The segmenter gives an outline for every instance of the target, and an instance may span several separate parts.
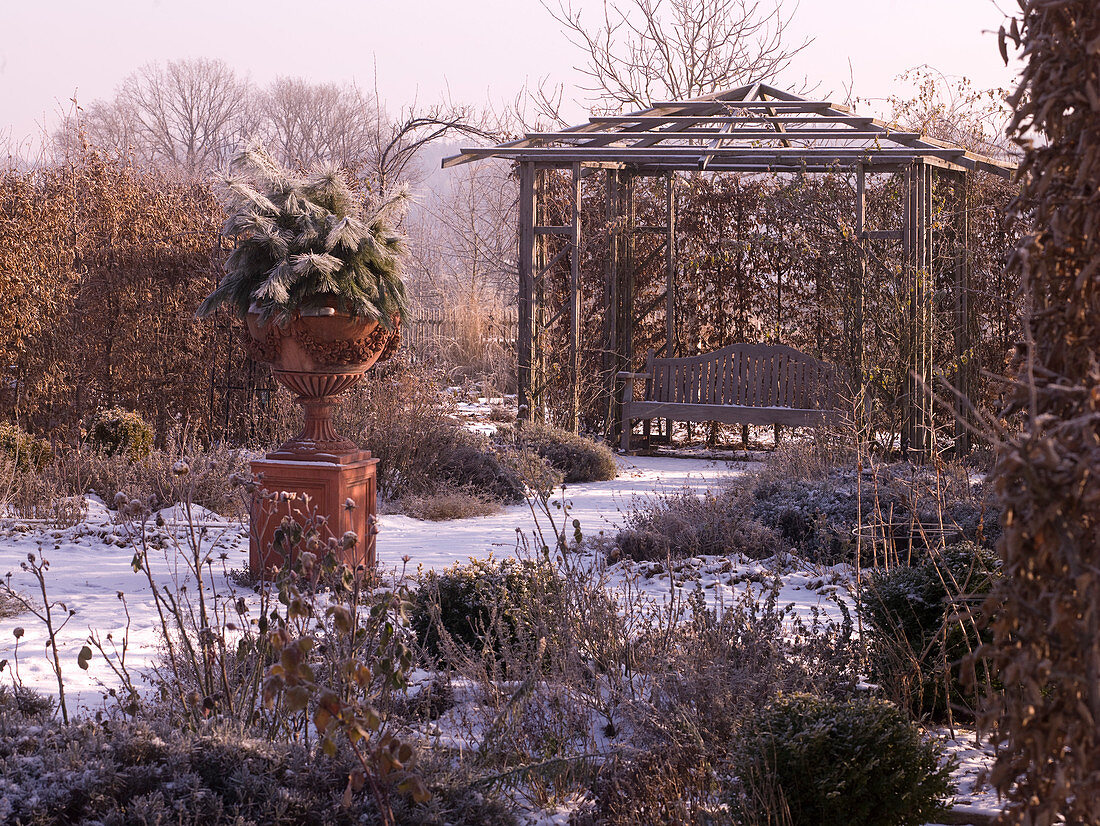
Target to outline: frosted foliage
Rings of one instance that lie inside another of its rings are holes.
[[[369,194],[351,186],[340,168],[331,165],[315,166],[307,176],[296,175],[279,165],[261,145],[252,145],[234,160],[231,175],[224,178],[228,215],[221,234],[237,244],[225,263],[225,274],[215,291],[203,302],[198,315],[207,316],[223,303],[232,304],[242,317],[253,307],[266,319],[286,320],[300,307],[321,304],[335,298],[340,309],[356,316],[375,319],[388,329],[405,307],[405,291],[401,276],[406,253],[405,238],[393,228],[409,198],[404,189],[384,199],[372,199]]]

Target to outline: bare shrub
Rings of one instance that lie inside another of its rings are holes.
[[[813,430],[810,438],[790,439],[779,444],[765,456],[759,477],[762,481],[773,481],[793,478],[810,480],[824,478],[839,466],[855,465],[855,450],[847,440],[836,438],[823,429]]]
[[[77,449],[61,454],[42,476],[71,495],[93,492],[109,506],[113,507],[119,493],[127,500],[139,499],[155,510],[186,500],[226,517],[241,517],[247,512],[247,505],[232,483],[233,475],[249,473],[250,452],[218,445],[204,449],[197,444],[186,450],[178,446],[165,450],[152,450],[145,458],[135,461],[122,454],[106,455],[96,450]]]
[[[503,464],[487,438],[466,429],[454,418],[451,403],[440,392],[440,376],[427,367],[398,361],[376,370],[342,403],[337,416],[338,428],[378,456],[378,486],[380,494],[392,500],[435,492],[442,487],[467,487],[503,502],[520,502],[523,497],[523,485],[516,473]]]
[[[24,603],[25,597],[22,598],[8,588],[0,587],[0,619],[6,619],[17,616],[23,613],[27,610]]]
[[[501,462],[515,472],[529,491],[541,495],[548,495],[550,491],[563,483],[563,473],[548,461],[529,449],[510,447],[511,438],[506,435],[503,440],[505,446],[500,451]],[[498,440],[501,434],[498,428]]]
[[[425,494],[410,494],[403,499],[401,505],[404,514],[413,518],[431,521],[442,521],[494,515],[501,510],[499,501],[489,497],[480,492],[461,488],[453,488]]]
[[[614,541],[621,555],[631,559],[660,561],[706,555],[729,555],[740,554],[757,559],[766,558],[788,549],[777,532],[751,517],[749,503],[741,493],[732,491],[699,495],[689,489],[677,493],[657,495],[651,499],[637,504],[628,514]]]
[[[11,461],[0,456],[0,509],[5,515],[22,519],[43,520],[58,527],[68,527],[80,521],[86,513],[86,505],[82,495],[74,495],[71,488],[53,475],[52,470],[59,460],[56,456],[42,471],[27,469],[22,471]]]

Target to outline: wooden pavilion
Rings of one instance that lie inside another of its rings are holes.
[[[519,278],[518,395],[521,417],[529,418],[545,404],[539,342],[547,326],[568,319],[569,418],[575,431],[578,420],[578,370],[581,335],[580,266],[582,178],[602,172],[606,179],[608,265],[605,274],[604,338],[610,376],[635,367],[634,330],[638,317],[634,304],[633,239],[641,232],[662,234],[665,270],[665,355],[675,355],[677,252],[676,173],[694,171],[793,174],[847,172],[856,174],[855,228],[862,251],[874,243],[901,243],[909,298],[909,384],[902,444],[912,455],[925,456],[932,447],[933,362],[932,341],[933,284],[929,274],[932,251],[932,188],[947,183],[955,226],[947,228],[953,243],[953,321],[957,391],[969,400],[976,363],[968,357],[971,332],[967,238],[967,175],[975,169],[1010,178],[1016,164],[981,155],[855,113],[847,106],[798,96],[761,83],[688,100],[655,103],[651,108],[618,116],[601,116],[558,132],[528,133],[523,139],[491,147],[473,147],[443,161],[444,168],[491,157],[514,161],[520,182],[518,274]],[[901,174],[900,230],[877,230],[866,227],[866,175],[873,173]],[[638,227],[634,201],[635,181],[658,176],[665,180],[665,221],[661,227]],[[572,172],[572,220],[563,226],[546,224],[546,177],[549,170]],[[861,272],[854,274],[854,329],[849,366],[855,395],[864,379],[862,328],[866,255],[861,253]],[[562,307],[543,307],[541,281],[567,254],[571,265],[568,296]],[[969,436],[963,421],[955,422],[956,446],[968,450]],[[551,258],[547,241],[553,236],[566,241]],[[607,387],[612,407],[619,397],[618,386]]]

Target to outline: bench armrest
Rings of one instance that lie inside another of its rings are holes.
[[[615,377],[622,379],[647,379],[651,377],[650,373],[619,372],[618,372]]]

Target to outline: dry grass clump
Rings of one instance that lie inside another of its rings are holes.
[[[20,469],[12,462],[0,456],[0,513],[7,516],[31,520],[44,520],[59,527],[66,527],[76,524],[84,517],[87,508],[83,496],[72,493],[73,487],[56,475],[53,470],[59,460],[55,456],[43,470]]]
[[[122,453],[111,455],[97,449],[83,446],[58,452],[39,470],[20,470],[0,458],[0,504],[10,515],[25,519],[42,519],[62,527],[77,524],[86,513],[85,493],[93,493],[112,509],[119,492],[129,501],[137,498],[153,511],[187,500],[226,517],[240,518],[247,512],[247,504],[230,482],[234,474],[248,473],[251,452],[216,445],[206,448],[196,445],[191,449],[152,450],[143,458],[135,460]]]
[[[809,437],[793,439],[782,442],[765,455],[759,477],[763,481],[783,480],[787,479],[822,480],[839,467],[856,465],[856,453],[849,439],[836,438],[825,429],[814,429]]]
[[[689,490],[636,501],[614,541],[616,554],[639,560],[679,559],[693,556],[742,554],[754,558],[766,558],[781,552],[792,552],[809,561],[822,564],[855,563],[861,551],[863,566],[916,562],[927,549],[965,540],[990,548],[1000,532],[998,508],[985,485],[973,478],[971,469],[958,461],[921,468],[906,462],[874,465],[859,473],[853,463],[829,466],[817,457],[804,462],[805,452],[793,450],[787,457],[753,475],[738,479],[721,491],[698,495]]]
[[[480,492],[468,489],[451,488],[425,494],[412,494],[402,499],[402,510],[404,514],[416,519],[431,521],[442,521],[494,515],[501,510],[500,502]]]

